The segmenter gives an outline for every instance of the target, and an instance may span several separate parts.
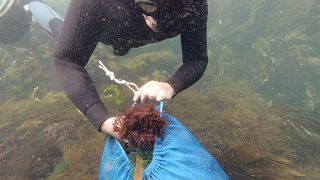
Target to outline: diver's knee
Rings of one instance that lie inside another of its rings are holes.
[[[60,31],[61,26],[63,21],[62,20],[58,18],[53,18],[55,19],[51,19],[49,22],[49,27],[51,31],[53,38],[57,41]]]

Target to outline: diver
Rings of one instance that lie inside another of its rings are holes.
[[[207,23],[208,9],[207,0],[71,0],[69,5],[68,10],[63,22],[59,16],[47,6],[47,12],[40,12],[41,16],[37,20],[57,41],[54,53],[54,68],[56,76],[67,96],[74,104],[92,123],[98,130],[111,135],[115,135],[112,131],[112,123],[115,118],[109,113],[99,97],[95,87],[85,68],[94,50],[99,42],[112,46],[114,55],[125,56],[131,48],[137,48],[148,44],[155,43],[180,35],[182,56],[182,64],[172,76],[163,82],[152,80],[143,85],[134,95],[133,100],[143,102],[148,99],[152,101],[158,101],[171,99],[179,93],[192,85],[201,78],[207,66],[208,61],[207,48]],[[27,3],[32,14],[37,15],[36,11],[43,8],[41,1],[28,1]],[[33,8],[32,3],[36,3],[40,8]],[[2,18],[0,12],[0,23]]]
[[[50,7],[46,4],[40,0],[2,0],[0,3],[0,43],[13,43],[18,41],[30,28],[32,21],[32,17],[34,17],[41,27],[49,33],[56,41],[58,36],[60,27],[62,23],[62,18]]]
[[[170,78],[163,82],[157,81],[151,81],[146,83],[135,93],[133,101],[143,101],[147,99],[159,101],[172,98],[179,93],[193,84],[200,79],[204,72],[208,63],[207,48],[207,19],[208,9],[206,0],[71,0],[68,10],[63,23],[54,54],[54,64],[56,74],[66,94],[77,107],[89,118],[96,128],[108,134],[112,134],[110,126],[114,118],[110,115],[100,99],[92,82],[85,68],[98,42],[113,46],[113,52],[117,55],[126,55],[130,49],[157,42],[180,35],[183,58],[183,63],[175,73]]]

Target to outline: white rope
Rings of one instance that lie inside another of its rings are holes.
[[[131,82],[127,82],[126,80],[120,80],[116,78],[115,77],[114,73],[113,72],[108,70],[100,60],[99,61],[99,68],[100,68],[105,71],[106,75],[110,78],[110,80],[114,81],[118,84],[125,84],[131,91],[135,92],[139,90],[139,88],[136,84]]]

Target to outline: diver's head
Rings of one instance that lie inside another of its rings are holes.
[[[184,19],[189,18],[195,15],[195,9],[192,2],[194,0],[135,0],[135,4],[140,8],[145,17],[151,17],[155,19],[156,21],[156,30],[164,32],[169,29],[176,25],[176,23]]]

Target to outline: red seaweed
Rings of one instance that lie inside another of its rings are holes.
[[[152,149],[155,142],[157,136],[163,136],[164,130],[168,123],[165,119],[161,117],[159,112],[155,108],[153,104],[147,105],[139,105],[132,108],[128,108],[121,113],[115,121],[113,125],[114,131],[119,134],[120,139],[127,140],[129,144],[136,148],[145,149]]]

